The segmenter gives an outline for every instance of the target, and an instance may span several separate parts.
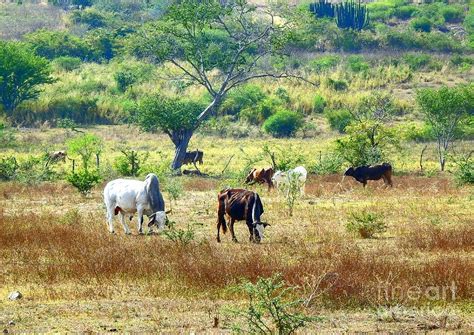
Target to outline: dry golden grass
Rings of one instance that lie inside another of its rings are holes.
[[[218,177],[231,155],[236,154],[227,171],[239,172],[245,164],[245,158],[260,153],[264,142],[274,147],[297,149],[310,164],[318,160],[320,151],[326,152],[331,149],[331,135],[321,141],[294,139],[218,139],[197,135],[190,146],[205,150],[203,172],[211,174],[211,178],[177,177],[184,187],[184,194],[172,204],[171,218],[179,229],[185,229],[189,223],[195,227],[195,240],[188,245],[170,241],[161,235],[136,235],[136,218],[130,225],[133,235],[125,236],[117,219],[115,236],[107,232],[101,192],[106,181],[85,198],[62,181],[29,185],[16,182],[0,183],[0,297],[6,297],[10,291],[20,290],[26,298],[15,302],[0,300],[0,328],[13,318],[18,324],[9,330],[30,332],[83,331],[103,332],[112,329],[128,332],[228,332],[232,320],[222,312],[224,306],[242,304],[244,296],[227,289],[243,279],[255,280],[259,277],[280,273],[289,284],[297,286],[296,297],[313,297],[304,311],[309,314],[327,316],[324,322],[310,325],[309,332],[421,330],[442,319],[445,311],[450,319],[441,329],[456,329],[460,319],[462,330],[469,330],[473,323],[472,289],[474,268],[473,227],[473,186],[455,187],[450,175],[422,176],[414,174],[394,175],[394,188],[384,188],[382,182],[370,182],[367,188],[347,177],[341,184],[341,175],[309,176],[305,197],[296,203],[293,217],[289,217],[283,196],[256,185],[265,207],[264,219],[271,224],[261,245],[249,244],[246,224],[236,224],[238,244],[232,243],[230,236],[223,236],[220,245],[216,241],[216,192],[232,181]],[[150,150],[150,166],[159,166],[171,158],[172,146],[164,135],[138,134],[136,129],[119,126],[91,128],[107,142],[102,162],[107,169],[117,155],[118,142],[144,151]],[[23,158],[31,152],[38,154],[46,145],[62,150],[61,144],[70,135],[63,130],[53,129],[40,131],[23,131],[18,137],[22,150],[3,152]],[[381,216],[388,229],[376,239],[360,239],[348,232],[345,226],[352,212],[369,211]],[[396,172],[416,171],[418,146],[395,156]],[[437,167],[434,154],[427,152],[425,168]],[[222,320],[218,329],[212,329],[212,321],[216,314]],[[375,316],[374,308],[382,309],[391,318]],[[37,146],[27,149],[25,140],[32,137]],[[56,165],[58,171],[69,170],[69,163]],[[455,283],[455,298],[450,287]],[[35,319],[30,315],[40,315],[42,320]],[[165,192],[165,200],[169,205],[169,195]],[[409,297],[413,290],[421,292]]]

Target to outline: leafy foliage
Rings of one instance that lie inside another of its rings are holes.
[[[176,223],[173,221],[168,221],[167,223],[168,229],[164,230],[161,234],[173,242],[177,242],[183,245],[186,245],[194,241],[195,237],[195,229],[193,224],[188,224],[186,229],[176,228]]]
[[[48,61],[33,54],[31,50],[26,45],[16,42],[6,42],[0,41],[0,103],[6,111],[8,116],[11,116],[14,109],[21,103],[26,100],[38,97],[40,90],[40,85],[53,82],[52,78],[50,77],[51,71]]]
[[[236,290],[245,292],[248,298],[248,306],[244,309],[233,308],[229,311],[232,315],[243,318],[245,324],[243,325],[237,323],[233,325],[233,330],[239,333],[264,334],[279,334],[283,335],[292,334],[298,329],[304,327],[307,323],[316,321],[316,318],[309,317],[295,310],[303,303],[301,299],[291,300],[290,293],[295,289],[291,287],[286,287],[284,282],[279,275],[268,278],[261,278],[254,284],[250,282],[245,282],[236,287]]]
[[[15,157],[14,156],[10,156],[8,157],[4,157],[0,158],[0,180],[6,181],[13,180],[15,176],[19,166],[17,161]]]
[[[415,30],[418,31],[426,32],[430,32],[432,28],[432,23],[428,18],[424,17],[414,18],[410,23],[411,27]]]
[[[67,141],[68,151],[68,155],[73,157],[76,156],[80,157],[84,171],[87,173],[94,155],[98,155],[102,152],[103,148],[102,140],[98,137],[89,133],[74,138]],[[89,182],[94,180],[93,174],[82,173],[77,176],[70,177],[74,180],[78,180],[78,183],[80,183],[84,180],[85,183]]]
[[[286,110],[281,110],[276,113],[267,119],[263,125],[263,130],[266,132],[271,134],[275,137],[288,137],[293,136],[296,132],[303,124],[302,116],[299,113]]]
[[[339,109],[341,110],[330,110],[325,112],[325,115],[328,121],[331,128],[343,133],[345,132],[345,128],[353,121],[353,117],[352,115],[348,110],[344,109]]]
[[[76,173],[73,173],[67,176],[67,181],[77,189],[81,194],[86,195],[91,191],[93,187],[99,183],[101,179],[100,175],[95,171],[82,170]]]
[[[30,44],[38,55],[50,59],[52,59],[63,56],[76,57],[84,60],[88,58],[90,54],[87,44],[80,38],[65,31],[52,31],[41,29],[31,33],[30,33],[25,36],[25,40]]]
[[[321,18],[325,17],[332,18],[335,16],[335,10],[334,5],[326,0],[319,0],[319,2],[315,2],[310,4],[310,10],[316,17]]]
[[[121,150],[122,155],[116,158],[114,165],[115,169],[122,175],[127,176],[136,176],[140,175],[142,163],[148,159],[148,153],[142,154],[134,150],[130,149]]]
[[[355,212],[350,213],[350,218],[346,226],[347,230],[350,232],[354,232],[358,234],[363,238],[373,238],[376,234],[380,234],[386,231],[387,228],[383,220],[382,216],[376,213],[371,212],[367,211],[363,211],[359,213]]]

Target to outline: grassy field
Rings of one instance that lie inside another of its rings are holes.
[[[323,319],[309,325],[302,333],[357,331],[464,331],[473,330],[474,219],[472,186],[457,187],[449,174],[429,176],[416,174],[418,148],[412,148],[396,157],[397,162],[409,161],[412,167],[394,177],[394,188],[385,190],[380,182],[371,182],[366,189],[346,178],[341,185],[341,175],[311,176],[306,187],[306,195],[296,203],[293,216],[289,217],[283,196],[257,187],[265,207],[264,220],[271,224],[261,245],[249,244],[247,228],[241,222],[235,227],[239,244],[232,243],[230,236],[224,236],[221,244],[216,243],[216,193],[230,180],[218,176],[232,154],[236,154],[227,170],[237,172],[245,166],[245,157],[257,154],[265,143],[299,151],[309,164],[317,160],[319,151],[327,152],[332,137],[328,135],[321,140],[220,139],[202,136],[195,137],[191,145],[205,151],[203,170],[212,177],[167,177],[183,185],[184,191],[179,199],[172,202],[173,212],[170,217],[178,229],[194,231],[195,237],[189,244],[174,242],[162,235],[137,235],[134,220],[131,224],[132,236],[125,236],[117,220],[115,236],[107,232],[100,185],[86,198],[63,182],[30,185],[14,182],[0,183],[0,328],[13,332],[107,332],[225,333],[231,331],[230,325],[243,321],[230,316],[226,311],[231,306],[245,306],[246,295],[229,289],[244,279],[253,280],[279,273],[288,284],[297,288],[292,294],[307,301],[302,312]],[[115,148],[127,143],[151,152],[152,167],[158,168],[172,156],[170,142],[163,136],[138,133],[125,127],[98,127],[91,130],[108,141],[102,164],[106,166],[119,154]],[[43,145],[60,150],[67,135],[63,129],[24,131],[18,140],[37,144],[16,149],[19,156],[40,152]],[[345,228],[353,214],[365,212],[375,214],[386,226],[386,231],[370,239],[363,239]],[[21,291],[25,297],[17,302],[4,299],[12,290]],[[436,168],[434,155],[427,155],[427,165]],[[58,170],[70,170],[69,163],[57,165]],[[170,205],[170,195],[164,192],[165,200]]]

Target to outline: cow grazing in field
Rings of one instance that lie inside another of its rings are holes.
[[[238,242],[235,235],[234,228],[235,221],[240,221],[245,220],[249,230],[250,235],[249,240],[252,242],[259,243],[263,238],[264,227],[270,225],[261,221],[261,216],[264,212],[263,205],[259,196],[256,192],[249,191],[244,189],[227,189],[222,191],[218,195],[218,210],[217,233],[217,241],[220,242],[220,230],[222,227],[222,232],[225,234],[227,230],[227,224],[225,218],[226,214],[229,220],[229,226],[233,241]]]
[[[48,156],[48,160],[51,162],[58,162],[60,161],[65,162],[66,156],[67,158],[67,153],[64,151],[54,151],[56,152],[49,153]]]
[[[392,175],[392,166],[388,163],[382,163],[384,164],[369,166],[351,167],[344,173],[344,177],[346,176],[350,176],[357,180],[358,182],[362,183],[365,188],[368,180],[376,180],[383,179],[385,185],[388,186],[388,185],[392,187],[393,185],[391,177]]]
[[[164,228],[165,223],[167,219],[163,197],[160,191],[158,177],[151,173],[146,176],[145,181],[141,181],[125,179],[118,179],[111,181],[105,186],[104,193],[104,200],[107,210],[107,218],[110,233],[114,233],[113,220],[114,215],[120,214],[121,222],[126,234],[130,234],[130,230],[125,221],[126,214],[131,220],[134,213],[138,213],[138,232],[142,234],[143,214],[149,217],[148,227],[152,228],[154,224],[160,229]]]
[[[273,187],[274,187],[272,180],[273,174],[274,176],[274,171],[272,167],[267,167],[269,168],[263,168],[259,169],[253,168],[247,176],[245,182],[247,184],[252,184],[256,183],[263,184],[267,184],[268,186],[268,190],[269,190]]]
[[[280,171],[275,172],[274,176],[273,176],[272,180],[278,190],[282,190],[286,189],[287,193],[289,192],[289,188],[290,180],[297,182],[297,186],[299,187],[301,196],[305,194],[305,185],[307,177],[307,170],[303,166],[299,166],[295,168],[287,171],[286,172]]]
[[[196,164],[198,161],[201,166],[203,163],[203,151],[197,150],[193,151],[186,152],[185,156],[183,160],[183,164],[192,164],[196,165]]]

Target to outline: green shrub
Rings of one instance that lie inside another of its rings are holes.
[[[433,130],[431,126],[427,124],[408,124],[404,125],[401,131],[403,131],[405,139],[418,142],[426,142],[435,140],[435,136]]]
[[[126,149],[121,150],[122,155],[116,158],[114,163],[114,167],[117,172],[124,176],[136,176],[140,175],[142,163],[147,160],[149,153],[141,154],[134,150]]]
[[[176,225],[174,221],[168,221],[167,223],[168,229],[164,230],[161,234],[166,237],[169,241],[177,242],[183,245],[186,245],[192,242],[195,238],[195,230],[193,224],[188,224],[186,230],[182,229],[176,228]]]
[[[303,304],[303,300],[298,299],[293,301],[291,298],[291,294],[296,288],[286,286],[280,275],[276,275],[270,278],[259,278],[255,284],[249,282],[245,282],[235,287],[235,291],[245,293],[247,297],[247,307],[243,308],[232,307],[228,311],[232,316],[243,319],[244,323],[235,322],[231,328],[237,333],[244,334],[276,334],[285,335],[294,334],[297,329],[304,327],[307,323],[317,321],[317,318],[312,318],[297,312],[298,306]]]
[[[333,129],[339,131],[340,133],[344,133],[346,127],[353,121],[353,117],[349,111],[345,109],[340,109],[342,110],[332,110],[325,112],[325,115],[332,130]]]
[[[102,13],[92,8],[84,10],[75,10],[71,13],[70,18],[71,22],[75,24],[83,24],[87,25],[91,28],[98,28],[103,27],[107,25],[107,20],[106,16]]]
[[[470,184],[474,184],[474,159],[472,159],[472,152],[470,155],[466,155],[462,157],[456,161],[457,168],[455,172],[455,176],[456,180],[459,185]]]
[[[83,170],[76,173],[72,173],[67,177],[67,181],[78,190],[81,194],[85,195],[89,193],[95,185],[96,185],[100,182],[101,178],[98,172],[92,171]]]
[[[0,148],[7,148],[13,146],[15,143],[15,131],[10,127],[6,125],[2,122],[0,120]]]
[[[386,231],[387,227],[383,221],[382,216],[376,213],[365,211],[359,212],[361,213],[354,212],[350,214],[350,218],[346,225],[346,229],[350,232],[357,233],[360,237],[365,238],[373,238],[376,234],[380,234]]]
[[[90,133],[87,133],[71,139],[67,141],[68,153],[69,156],[76,157],[80,158],[82,163],[82,168],[87,172],[92,163],[92,159],[99,156],[103,149],[103,143],[102,139],[95,135]],[[84,178],[88,179],[88,176],[84,174]]]
[[[55,67],[60,70],[67,71],[72,71],[79,68],[81,66],[82,62],[80,58],[76,57],[64,56],[62,56],[57,58],[52,62]]]
[[[344,91],[348,89],[348,83],[344,80],[340,79],[336,79],[328,78],[327,77],[326,84],[327,87],[336,91]]]
[[[282,108],[282,101],[273,97],[268,97],[262,100],[261,100],[255,105],[247,107],[239,113],[239,118],[251,124],[256,125],[262,125],[269,117],[273,115]]]
[[[114,78],[116,82],[118,88],[120,92],[124,92],[136,82],[138,78],[134,72],[130,70],[123,70],[119,71],[114,74]]]
[[[21,161],[18,168],[16,179],[20,182],[28,184],[33,184],[41,182],[54,180],[58,175],[51,169],[53,164],[49,160],[49,156],[46,154],[38,156],[28,156],[26,160]]]
[[[256,107],[254,106],[261,101],[266,98],[266,94],[263,91],[259,85],[248,84],[237,88],[231,91],[222,103],[220,109],[220,113],[224,114],[233,115],[239,114],[243,109]]]
[[[409,50],[421,49],[423,46],[421,39],[419,39],[417,35],[410,31],[400,31],[392,30],[385,34],[386,45],[394,49]]]
[[[364,56],[352,55],[347,58],[347,64],[349,69],[354,72],[364,72],[368,70],[369,69],[369,65],[368,63],[364,61]]]
[[[428,18],[424,17],[417,17],[410,22],[410,25],[414,30],[419,31],[426,32],[430,32],[432,27],[432,23]]]
[[[453,65],[460,67],[466,66],[466,65],[470,66],[474,65],[474,58],[469,56],[455,55],[453,56],[452,56],[450,60]]]
[[[413,16],[418,11],[416,6],[412,5],[406,5],[404,6],[400,6],[395,8],[393,14],[396,17],[402,20],[407,20]]]
[[[65,31],[52,31],[41,29],[25,35],[25,40],[32,45],[38,55],[49,59],[53,59],[58,57],[65,56],[76,57],[85,60],[91,55],[87,44],[80,38]]]
[[[312,61],[311,61],[310,65],[315,71],[320,72],[326,71],[335,67],[339,64],[340,60],[340,57],[336,55],[327,55],[329,56],[324,56],[317,58]]]
[[[450,5],[446,5],[448,6],[443,6],[440,11],[440,13],[443,17],[446,22],[453,23],[459,22],[463,21],[464,15],[464,11],[462,7],[460,6]]]
[[[6,181],[13,180],[15,177],[19,166],[17,161],[15,157],[11,156],[10,157],[6,157],[0,158],[0,180]]]
[[[316,94],[313,100],[313,111],[316,113],[323,113],[325,108],[327,104],[326,101],[321,95],[317,94]]]
[[[344,163],[344,159],[337,153],[328,153],[324,155],[321,155],[318,160],[315,164],[309,167],[309,172],[319,175],[324,175],[335,174],[341,172],[341,169]]]
[[[404,62],[413,70],[419,70],[428,66],[432,60],[430,55],[426,54],[407,54],[403,56],[403,58]]]
[[[263,130],[268,133],[275,137],[286,137],[293,136],[299,128],[303,125],[303,121],[302,117],[299,113],[286,110],[281,110],[276,113],[267,119],[263,125]]]

